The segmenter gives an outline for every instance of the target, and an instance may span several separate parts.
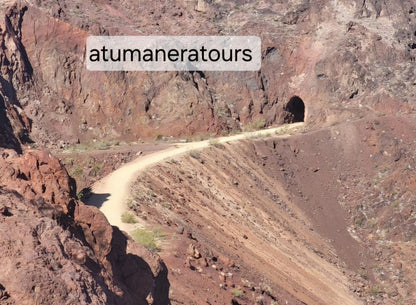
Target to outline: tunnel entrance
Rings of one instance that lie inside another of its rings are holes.
[[[284,123],[304,122],[305,114],[305,105],[303,101],[300,97],[296,96],[293,96],[289,101],[283,109],[287,112],[284,121]]]

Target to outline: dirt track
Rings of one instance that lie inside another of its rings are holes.
[[[127,210],[126,201],[129,196],[129,187],[134,181],[138,173],[148,167],[166,159],[188,152],[205,148],[210,145],[210,140],[203,141],[177,144],[173,147],[138,158],[128,163],[97,182],[93,185],[92,190],[93,193],[86,204],[97,206],[105,215],[111,224],[120,228],[120,229],[128,232],[130,229],[129,225],[121,222],[121,215]],[[304,123],[297,123],[293,124],[251,132],[247,132],[236,135],[214,139],[216,143],[222,143],[241,140],[246,138],[271,135],[276,135],[299,127],[304,125]]]

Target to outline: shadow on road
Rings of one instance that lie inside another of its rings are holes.
[[[108,193],[99,193],[88,192],[88,193],[83,195],[81,198],[81,200],[84,204],[94,206],[98,208],[101,208],[103,204],[107,201],[110,196],[110,194]]]

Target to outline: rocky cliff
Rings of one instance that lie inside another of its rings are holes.
[[[283,122],[287,116],[286,105],[292,96],[299,96],[306,105],[306,117],[307,121],[331,122],[335,119],[359,117],[368,112],[391,113],[412,111],[414,94],[414,64],[416,36],[415,9],[412,1],[391,1],[387,3],[379,1],[280,1],[276,2],[242,1],[188,1],[178,0],[167,2],[141,1],[139,5],[134,1],[43,1],[24,1],[3,10],[7,20],[3,26],[4,56],[8,59],[2,71],[7,67],[6,79],[10,93],[8,100],[20,114],[26,114],[30,119],[14,119],[24,135],[31,125],[23,122],[33,121],[31,137],[38,143],[54,145],[59,141],[71,143],[99,138],[130,140],[157,135],[174,136],[202,133],[215,133],[237,129],[251,122],[263,122],[268,125]],[[256,72],[92,72],[85,69],[85,40],[88,35],[259,35],[262,40],[262,68]],[[8,117],[18,117],[9,112]]]

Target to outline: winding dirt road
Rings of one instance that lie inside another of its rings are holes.
[[[111,225],[119,227],[123,231],[129,232],[132,227],[121,221],[121,215],[127,210],[127,206],[126,202],[130,194],[130,186],[135,180],[139,173],[148,167],[169,158],[194,150],[199,150],[208,147],[212,140],[207,140],[196,142],[175,144],[169,148],[143,156],[140,156],[136,159],[128,163],[95,183],[92,188],[92,194],[88,200],[87,204],[96,206],[104,213]],[[237,141],[243,139],[261,136],[275,136],[281,134],[282,137],[287,136],[287,131],[303,126],[304,122],[251,132],[247,132],[231,136],[215,138],[215,143],[223,143]]]

